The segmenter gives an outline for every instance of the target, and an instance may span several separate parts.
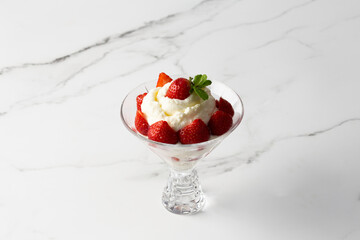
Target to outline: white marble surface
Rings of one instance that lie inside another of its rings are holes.
[[[198,239],[278,239],[360,240],[360,1],[354,0],[198,1],[167,1],[163,0],[105,1],[6,1],[0,1],[0,236],[0,240]],[[212,79],[225,82],[242,96],[245,106],[245,121],[220,146],[199,165],[199,175],[209,202],[203,212],[192,216],[172,215],[161,206],[160,196],[167,178],[167,170],[164,164],[122,126],[119,116],[120,103],[128,91],[142,82],[155,79],[161,70],[170,74],[184,73],[190,75],[205,73]]]

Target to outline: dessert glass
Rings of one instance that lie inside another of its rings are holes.
[[[181,214],[188,214],[195,213],[201,210],[205,204],[205,198],[201,188],[195,168],[198,163],[206,156],[226,137],[240,124],[244,114],[243,104],[241,98],[230,88],[220,82],[214,81],[208,87],[216,100],[222,97],[232,104],[235,112],[233,119],[233,124],[229,131],[220,136],[211,136],[210,140],[205,142],[194,144],[169,144],[157,142],[150,140],[136,131],[134,122],[137,109],[136,104],[136,97],[141,94],[155,87],[155,81],[151,81],[140,85],[128,93],[122,103],[120,113],[122,121],[128,130],[137,137],[162,159],[166,162],[170,170],[170,174],[168,180],[167,185],[163,191],[162,202],[165,208],[172,213]]]

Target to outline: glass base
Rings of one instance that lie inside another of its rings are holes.
[[[198,180],[198,176],[196,171],[194,169],[190,172],[178,172],[171,170],[167,185],[164,190],[162,200],[163,204],[167,210],[173,213],[180,214],[192,214],[200,211],[204,207],[205,203],[205,198]]]

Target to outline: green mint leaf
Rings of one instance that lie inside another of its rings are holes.
[[[204,100],[207,100],[209,96],[208,95],[205,91],[199,88],[196,88],[195,86],[194,91],[195,93]]]
[[[207,76],[208,75],[205,74],[201,75],[201,78],[198,84],[200,86],[207,80]]]
[[[196,86],[200,83],[202,76],[201,74],[197,75],[196,75],[193,80],[193,82],[194,86]]]
[[[203,88],[212,84],[211,80],[207,80],[207,75],[205,74],[199,74],[194,77],[195,78],[189,77],[189,79],[191,84],[190,93],[191,94],[194,92],[201,98],[204,100],[207,100],[209,96],[208,95],[202,88]]]
[[[198,87],[202,88],[208,86],[212,84],[211,80],[207,80],[201,84],[202,85]]]

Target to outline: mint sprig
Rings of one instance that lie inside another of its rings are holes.
[[[189,78],[191,85],[190,93],[195,92],[198,96],[204,100],[207,100],[209,96],[208,95],[202,88],[203,88],[212,84],[211,80],[208,80],[206,74],[198,74],[200,75],[196,75],[193,79],[192,77]]]

